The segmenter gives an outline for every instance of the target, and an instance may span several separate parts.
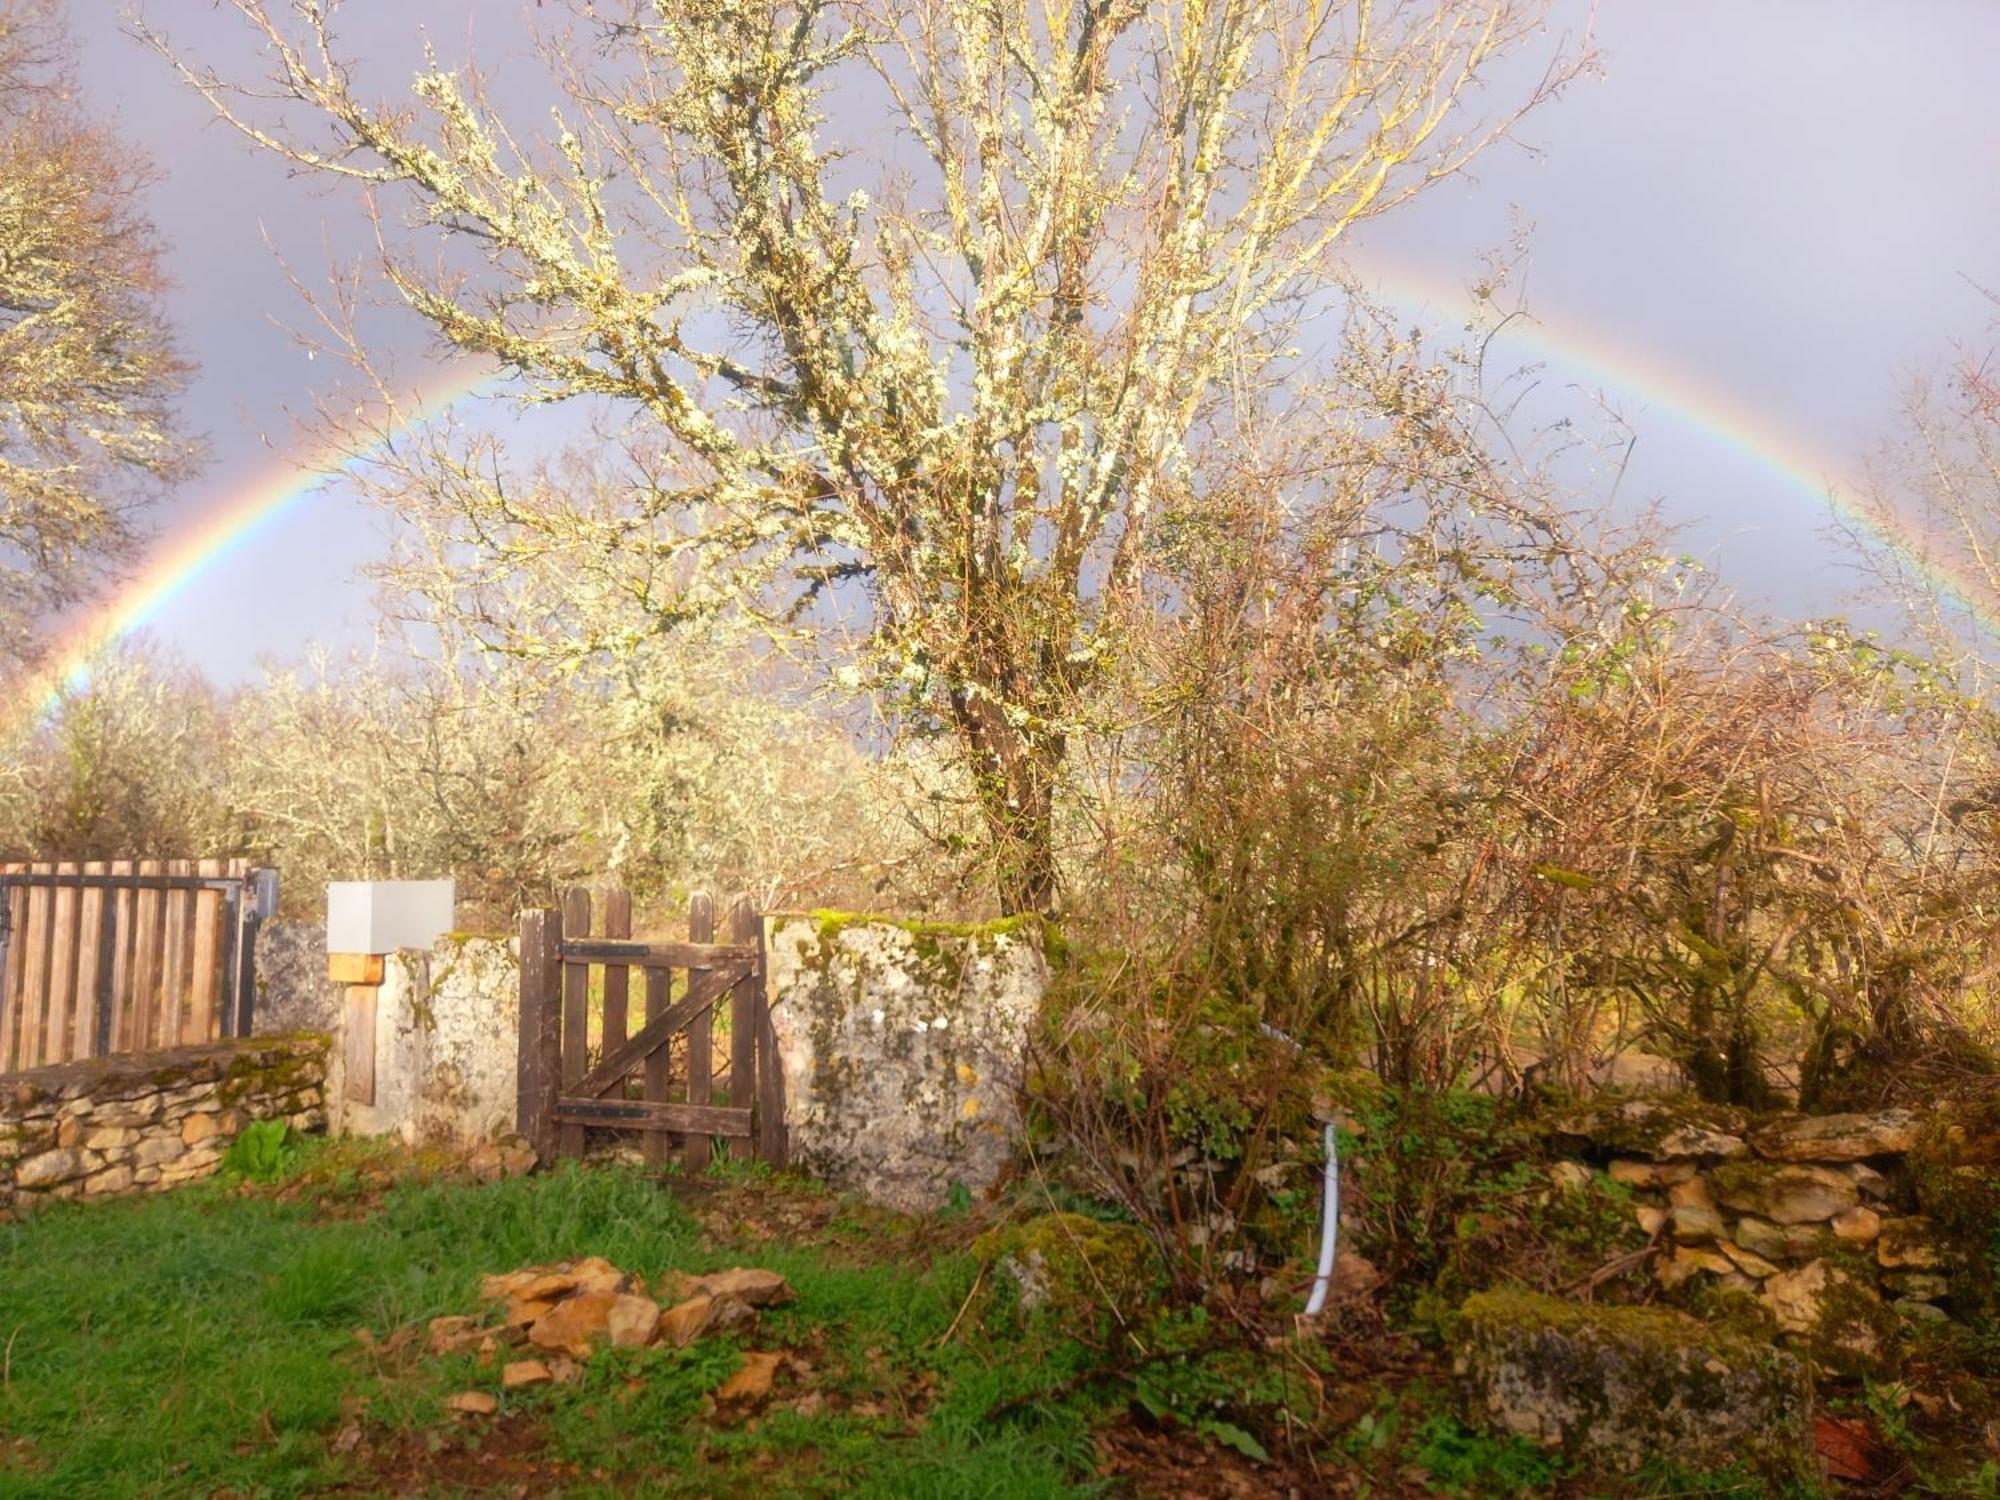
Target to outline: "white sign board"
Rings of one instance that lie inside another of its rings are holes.
[[[439,936],[453,929],[455,908],[455,881],[447,880],[333,882],[327,886],[327,949],[328,953],[385,954],[404,948],[430,948]]]

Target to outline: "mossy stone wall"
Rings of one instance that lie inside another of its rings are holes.
[[[929,1210],[947,1201],[956,1185],[977,1194],[992,1186],[1018,1149],[1022,1125],[1018,1102],[1029,1035],[1047,980],[1036,928],[1015,920],[987,925],[936,924],[823,912],[772,916],[767,923],[768,984],[784,1077],[791,1157],[806,1170],[884,1204],[911,1211]]]

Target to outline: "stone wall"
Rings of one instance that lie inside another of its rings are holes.
[[[285,1119],[295,1130],[322,1130],[326,1122],[324,1086],[328,1043],[325,1036],[303,1033],[283,1037],[246,1039],[166,1052],[95,1059],[21,1072],[0,1082],[0,1214],[12,1214],[44,1201],[169,1188],[214,1173],[230,1141],[252,1120]]]
[[[333,1109],[335,1130],[355,1134],[394,1133],[411,1144],[470,1145],[513,1133],[517,1108],[519,965],[516,939],[450,934],[440,938],[430,951],[408,949],[388,956],[375,1000],[373,1098],[349,1098],[341,1046],[334,1047]]]
[[[256,995],[253,1010],[253,1029],[262,1036],[302,1030],[330,1032],[336,1029],[341,1002],[340,991],[328,978],[326,931],[323,921],[282,919],[263,922],[258,929],[254,957]]]
[[[1028,1037],[1047,980],[1036,933],[1009,922],[971,928],[823,915],[770,917],[767,927],[768,980],[773,1022],[784,1074],[791,1160],[805,1170],[893,1207],[919,1212],[940,1206],[956,1184],[976,1193],[990,1188],[1018,1149],[1021,1129],[1018,1100]]]
[[[1903,1109],[1867,1114],[1749,1116],[1724,1108],[1642,1099],[1598,1102],[1556,1122],[1581,1159],[1558,1163],[1551,1171],[1560,1186],[1581,1186],[1594,1165],[1631,1190],[1637,1222],[1662,1246],[1653,1269],[1669,1292],[1713,1286],[1755,1297],[1783,1332],[1827,1362],[1865,1363],[1893,1343],[1898,1320],[1944,1319],[1962,1312],[1951,1272],[1953,1255],[1920,1207],[1909,1159],[1927,1124]]]

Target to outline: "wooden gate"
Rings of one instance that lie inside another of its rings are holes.
[[[629,894],[611,891],[602,904],[601,930],[593,932],[590,893],[573,889],[561,910],[526,910],[521,919],[519,1127],[544,1160],[584,1154],[589,1130],[640,1131],[645,1161],[662,1164],[676,1145],[690,1169],[706,1167],[717,1138],[736,1154],[782,1165],[786,1155],[782,1082],[765,994],[761,921],[746,895],[730,900],[721,941],[716,941],[715,903],[704,893],[691,899],[687,942],[632,942]],[[635,1003],[643,1006],[643,1022],[633,1027]]]
[[[249,1034],[254,999],[254,938],[257,924],[275,893],[275,872],[254,870],[245,860],[202,860],[0,864],[0,1073],[95,1056],[177,1047]]]

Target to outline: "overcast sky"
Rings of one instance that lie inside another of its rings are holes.
[[[1368,231],[1357,253],[1404,284],[1461,286],[1521,220],[1530,226],[1527,302],[1555,330],[1582,331],[1599,356],[1586,364],[1527,342],[1501,349],[1503,359],[1544,361],[1537,414],[1588,416],[1602,399],[1622,413],[1636,440],[1621,496],[1656,499],[1742,596],[1792,614],[1839,611],[1853,581],[1824,537],[1825,503],[1675,410],[1656,376],[1712,392],[1740,427],[1784,436],[1835,474],[1851,467],[1892,428],[1898,381],[1949,356],[1953,341],[1991,342],[1990,309],[1973,283],[2000,284],[2000,87],[2000,3],[1983,0],[1605,0],[1595,22],[1604,70],[1524,126],[1532,150],[1504,148],[1482,160],[1476,180],[1448,185]],[[171,307],[200,371],[187,408],[213,459],[158,523],[171,535],[263,475],[294,441],[291,421],[335,375],[285,333],[304,316],[279,255],[309,281],[359,245],[353,196],[297,181],[217,124],[160,60],[121,32],[112,0],[71,0],[88,94],[151,154],[161,176],[150,200],[177,284]],[[370,595],[354,574],[383,545],[382,519],[332,489],[218,563],[153,622],[154,633],[226,682],[249,675],[260,653],[293,658],[314,640],[337,648],[367,634]],[[501,0],[349,0],[341,31],[380,92],[406,89],[425,30],[446,61],[475,44],[483,60],[523,75],[529,17],[547,23],[555,10]],[[203,57],[241,66],[242,27],[211,6],[153,1],[147,12]],[[1450,328],[1462,316],[1448,298],[1404,297],[1408,315]],[[413,319],[401,325],[411,361],[434,357]],[[1576,31],[1587,7],[1562,4],[1555,26]]]

